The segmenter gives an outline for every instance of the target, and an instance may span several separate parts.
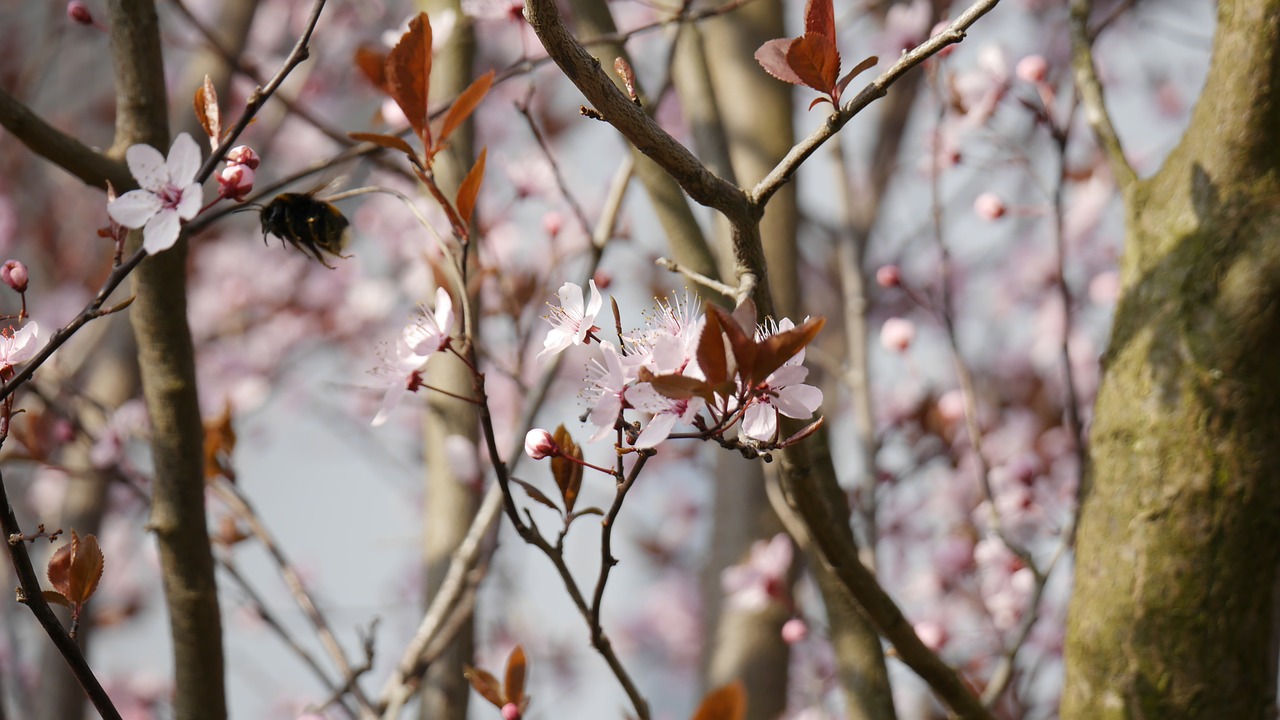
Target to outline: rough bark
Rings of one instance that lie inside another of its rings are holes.
[[[186,239],[182,239],[171,249],[143,261],[132,275],[135,300],[129,311],[138,345],[143,388],[152,427],[151,447],[154,470],[152,511],[149,526],[156,536],[174,651],[175,681],[174,717],[178,720],[223,720],[226,716],[221,620],[205,508],[203,468],[203,432],[195,380],[194,351],[186,314]],[[119,158],[133,144],[144,143],[167,150],[169,135],[163,64],[155,6],[147,0],[110,0],[111,47],[117,98],[117,128],[111,155]],[[131,235],[131,250],[140,243],[141,233]]]
[[[1218,4],[1218,21],[1210,72],[1186,134],[1155,177],[1126,185],[1127,236],[1120,297],[1098,397],[1078,538],[1076,581],[1066,644],[1067,677],[1061,717],[1067,720],[1126,718],[1275,718],[1277,575],[1280,533],[1280,364],[1274,356],[1280,340],[1280,154],[1274,137],[1280,123],[1280,1],[1224,0]]]
[[[457,434],[473,445],[477,438],[477,417],[474,405],[435,392],[431,394],[423,426],[423,450],[426,467],[423,549],[426,572],[426,604],[437,594],[454,552],[467,533],[479,501],[474,478],[461,476],[450,461],[455,455],[446,448],[449,436]],[[421,691],[421,717],[425,720],[465,720],[471,690],[463,675],[463,665],[473,663],[474,621],[468,620],[444,653],[428,669]],[[473,79],[473,64],[476,48],[475,28],[470,18],[463,13],[457,0],[425,0],[419,4],[431,14],[451,9],[459,19],[448,40],[439,50],[432,67],[432,95],[441,100],[458,95]],[[474,126],[469,120],[451,136],[449,151],[437,158],[434,174],[450,197],[474,160]],[[454,356],[442,354],[431,359],[427,371],[431,384],[465,398],[472,394],[472,379],[468,370]],[[479,316],[470,319],[472,328],[479,330]],[[478,297],[471,298],[475,308]]]

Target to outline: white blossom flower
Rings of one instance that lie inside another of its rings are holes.
[[[384,424],[389,418],[391,412],[408,391],[417,391],[422,385],[422,371],[430,357],[438,351],[448,346],[454,317],[451,298],[443,287],[437,288],[435,313],[428,313],[424,308],[402,331],[392,353],[383,355],[383,365],[373,371],[388,386],[383,401],[372,423],[375,427]]]
[[[587,393],[590,398],[591,407],[589,421],[598,428],[588,441],[593,442],[602,438],[614,429],[619,414],[625,406],[628,384],[634,379],[624,366],[623,361],[612,343],[602,341],[601,348],[603,362],[594,359],[589,367],[587,379],[589,386]]]
[[[31,321],[17,331],[9,330],[0,335],[0,373],[8,373],[13,367],[34,357],[38,349],[37,341],[39,330],[36,321]]]
[[[156,148],[141,144],[131,146],[126,152],[126,160],[131,173],[140,187],[108,203],[107,211],[110,217],[122,226],[134,229],[142,228],[144,237],[143,247],[148,254],[155,254],[173,246],[178,239],[181,223],[196,217],[203,205],[203,188],[194,181],[202,160],[199,147],[188,133],[182,133],[174,141],[167,159]]]
[[[769,376],[754,392],[746,407],[742,421],[742,434],[755,440],[770,441],[777,435],[778,413],[796,419],[809,419],[821,404],[823,397],[821,389],[802,383],[807,377],[808,369],[802,366],[805,353],[803,348]],[[794,323],[785,317],[774,327],[762,327],[757,330],[757,340],[794,328]]]
[[[557,354],[571,346],[589,342],[589,335],[595,328],[594,321],[602,306],[603,301],[594,280],[589,280],[590,300],[584,304],[583,292],[580,287],[571,282],[564,283],[559,290],[560,306],[552,308],[551,314],[547,319],[553,325],[544,342],[544,349],[537,355],[540,361],[544,356]]]

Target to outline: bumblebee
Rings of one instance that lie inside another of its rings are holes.
[[[350,257],[342,254],[350,234],[348,220],[334,204],[316,198],[313,193],[286,193],[277,196],[269,203],[261,208],[260,219],[265,244],[268,235],[274,235],[306,254],[310,255],[330,269],[335,269],[325,260],[324,253],[340,258]]]

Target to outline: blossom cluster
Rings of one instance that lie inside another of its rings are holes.
[[[804,383],[809,371],[803,366],[804,346],[822,325],[820,320],[808,321],[799,329],[788,318],[758,326],[748,334],[729,313],[715,308],[712,323],[695,295],[659,300],[645,326],[628,334],[619,334],[617,344],[599,338],[595,319],[604,302],[593,282],[589,299],[584,298],[582,288],[567,282],[559,290],[560,303],[547,319],[552,325],[540,359],[574,346],[598,342],[600,355],[589,363],[582,396],[589,408],[586,417],[595,430],[590,440],[600,440],[619,428],[628,429],[633,448],[653,448],[671,436],[677,425],[692,427],[699,438],[719,438],[736,425],[739,442],[776,447],[779,443],[778,415],[809,420],[822,402],[822,391]],[[648,417],[641,426],[627,420],[628,411]]]

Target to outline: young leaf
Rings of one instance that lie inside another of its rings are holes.
[[[497,708],[501,709],[505,704],[500,685],[496,677],[484,670],[465,665],[464,676],[478,693]]]
[[[793,41],[786,53],[786,62],[805,85],[825,94],[833,94],[838,80],[840,59],[834,40],[829,36],[821,34],[807,34]]]
[[[771,374],[812,341],[825,325],[825,318],[818,316],[810,318],[800,325],[766,338],[757,344],[756,363],[750,376],[753,386],[765,381]]]
[[[354,140],[365,142],[369,142],[381,147],[402,152],[409,156],[415,156],[416,154],[413,148],[404,139],[397,136],[375,133],[352,132],[348,136]]]
[[[429,83],[432,59],[432,31],[427,13],[421,13],[410,21],[409,29],[388,55],[385,65],[385,73],[390,95],[395,100],[426,147],[431,147],[428,110]]]
[[[61,593],[53,590],[43,590],[42,593],[43,598],[50,604],[55,604],[70,608],[72,603]]]
[[[506,700],[519,706],[523,706],[526,669],[527,662],[525,653],[521,645],[517,644],[508,658],[505,675],[504,687]]]
[[[824,418],[820,417],[780,443],[781,447],[789,447],[798,443],[816,432],[824,423]]]
[[[463,222],[470,222],[481,185],[483,181],[487,151],[487,147],[481,150],[475,164],[464,178],[459,187],[456,203],[456,209]]]
[[[551,458],[551,471],[564,500],[566,513],[571,513],[578,494],[580,490],[584,468],[581,464],[582,452],[562,423],[557,428],[553,435],[555,442],[561,449],[561,455]]]
[[[647,381],[659,395],[675,400],[684,400],[694,397],[701,397],[710,402],[712,401],[712,388],[706,381],[696,378],[675,374],[651,376]]]
[[[525,481],[512,477],[511,481],[516,483],[524,489],[531,499],[552,509],[559,513],[560,509],[552,500],[534,486]]]
[[[805,35],[818,34],[827,36],[834,47],[836,36],[833,5],[833,0],[808,0],[805,9]]]
[[[707,312],[696,351],[696,359],[709,385],[716,386],[730,379],[725,347],[725,339],[722,332],[718,314]]]
[[[366,46],[361,46],[355,51],[354,58],[355,65],[372,85],[385,93],[390,94],[386,72],[386,66],[387,54],[379,49]]]
[[[197,90],[194,97],[194,110],[201,127],[210,139],[212,146],[216,148],[221,136],[221,125],[217,94],[210,77],[206,75],[203,83]]]
[[[708,303],[708,315],[716,314],[721,327],[733,353],[733,359],[737,367],[737,374],[745,380],[751,378],[755,362],[756,349],[754,339],[745,332],[734,316],[718,306]]]
[[[787,61],[787,54],[795,38],[780,38],[765,42],[756,52],[754,56],[763,69],[778,80],[797,85],[805,84],[790,66]]]
[[[436,142],[438,147],[442,147],[449,135],[457,129],[473,112],[486,95],[491,87],[495,75],[495,71],[491,70],[471,83],[455,100],[449,109],[444,119]]]
[[[879,61],[878,56],[872,56],[859,63],[848,72],[837,84],[835,96],[837,103],[841,94],[854,77],[875,66]]]
[[[83,541],[77,542],[73,531],[73,548],[70,572],[70,583],[73,593],[66,596],[74,603],[83,603],[89,600],[95,592],[103,573],[105,563],[103,554],[99,547],[96,537],[92,534],[86,535]]]
[[[746,690],[741,680],[737,680],[732,683],[720,687],[707,694],[693,716],[693,720],[743,720],[746,713]]]

